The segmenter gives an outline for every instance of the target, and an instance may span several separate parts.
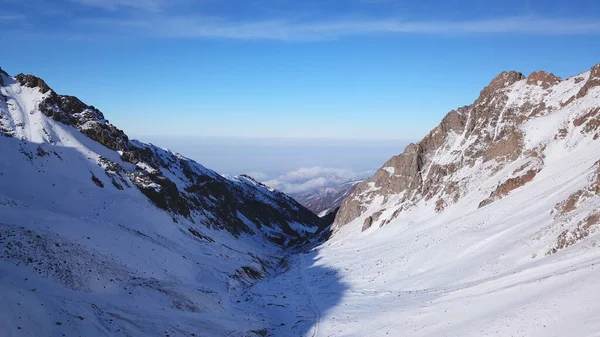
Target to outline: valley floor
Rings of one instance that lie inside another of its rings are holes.
[[[393,272],[392,267],[408,259],[398,254],[393,243],[367,248],[359,242],[344,242],[324,246],[310,253],[293,256],[289,261],[289,269],[277,276],[260,282],[243,294],[239,299],[248,302],[243,311],[260,313],[259,317],[273,327],[268,330],[271,336],[518,336],[600,336],[600,304],[595,289],[600,289],[600,281],[597,277],[600,266],[600,252],[593,250],[550,257],[542,263],[534,261],[525,266],[518,266],[493,276],[479,278],[472,274],[465,275],[461,281],[456,280],[451,270],[463,270],[470,267],[458,263],[438,271],[430,270],[424,265],[422,271],[413,275],[401,275]],[[438,282],[446,276],[446,282]]]
[[[340,281],[338,273],[333,269],[315,264],[316,253],[312,252],[305,254],[293,255],[288,258],[284,271],[277,275],[259,282],[242,293],[237,298],[239,309],[243,312],[252,313],[253,319],[264,322],[269,326],[267,330],[270,336],[321,336],[320,329],[321,313],[328,310],[341,303],[340,301],[346,289]]]

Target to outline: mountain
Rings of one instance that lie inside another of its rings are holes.
[[[0,336],[78,335],[93,336],[189,336],[254,335],[281,322],[272,323],[273,315],[258,314],[259,294],[254,301],[236,300],[259,280],[281,271],[288,255],[322,226],[320,219],[293,199],[246,176],[226,178],[177,153],[134,140],[108,121],[100,111],[74,97],[56,94],[41,78],[22,74],[12,77],[0,69],[0,238],[1,256],[0,265],[1,313]]]
[[[600,288],[600,235],[600,67],[599,63],[586,72],[564,79],[540,70],[527,76],[515,71],[501,73],[484,88],[474,103],[449,112],[436,127],[418,143],[409,145],[403,153],[390,159],[370,178],[358,184],[354,192],[344,200],[336,217],[332,237],[318,249],[318,265],[340,271],[340,278],[346,289],[341,296],[325,291],[321,273],[308,273],[318,306],[341,302],[321,314],[318,336],[485,336],[597,336],[600,305],[593,296]]]
[[[336,211],[340,206],[342,202],[354,189],[360,180],[349,181],[332,185],[325,187],[321,187],[299,193],[289,193],[293,198],[301,204],[313,212],[321,217]]]
[[[417,208],[421,211],[432,210],[438,214],[468,198],[476,198],[478,202],[472,204],[480,208],[499,201],[510,195],[512,191],[544,177],[546,172],[558,165],[554,160],[573,153],[579,155],[593,146],[600,135],[599,106],[596,93],[600,75],[600,64],[587,72],[563,80],[550,73],[541,71],[533,73],[527,77],[517,72],[504,72],[494,79],[480,94],[479,98],[471,105],[449,112],[438,126],[417,144],[410,144],[402,154],[392,158],[369,179],[359,184],[353,194],[345,200],[336,219],[336,225],[340,227],[359,217],[364,217],[367,230],[371,223],[383,226],[404,213],[408,213]],[[585,173],[590,174],[596,169],[590,164]],[[593,151],[590,160],[595,159]],[[382,199],[376,205],[376,199]]]
[[[108,122],[99,111],[73,97],[56,95],[39,77],[0,75],[0,155],[0,335],[5,336],[394,336],[597,336],[600,305],[595,295],[600,287],[600,230],[600,63],[590,70],[565,79],[540,71],[527,76],[514,71],[500,73],[480,94],[473,104],[449,112],[430,134],[390,160],[344,199],[330,231],[319,230],[327,224],[294,200],[245,176],[225,178],[178,154],[136,141]],[[313,247],[315,238],[326,240]]]

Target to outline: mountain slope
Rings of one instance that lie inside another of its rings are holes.
[[[419,143],[409,145],[404,153],[391,159],[369,179],[361,183],[343,203],[335,221],[333,237],[317,250],[318,260],[312,265],[336,270],[347,289],[341,294],[328,291],[322,280],[325,273],[306,272],[318,308],[334,301],[345,303],[322,311],[317,336],[565,336],[596,336],[600,327],[596,316],[600,306],[594,295],[600,287],[598,265],[600,261],[599,241],[600,207],[600,64],[590,70],[564,80],[543,71],[526,77],[516,72],[504,72],[494,79],[473,104],[450,112],[435,129]]]
[[[300,193],[292,193],[290,194],[294,199],[317,215],[323,217],[339,208],[342,202],[354,189],[360,180],[355,181],[350,181],[329,186],[323,187]]]
[[[244,176],[228,179],[176,153],[129,139],[125,133],[108,122],[100,111],[71,96],[58,95],[40,79],[29,74],[13,77],[0,70],[0,242],[1,336],[77,335],[94,336],[146,336],[150,335],[197,336],[239,335],[271,327],[271,317],[247,309],[247,304],[234,301],[238,295],[258,280],[277,272],[282,258],[287,254],[283,246],[303,240],[321,225],[320,219],[291,198]]]
[[[600,79],[600,64],[589,71],[565,80],[560,79],[550,73],[536,72],[526,78],[518,72],[505,72],[496,77],[473,104],[448,113],[441,123],[419,143],[409,145],[404,153],[391,159],[369,179],[360,184],[352,195],[345,200],[336,219],[336,226],[340,227],[360,216],[365,220],[365,224],[385,225],[403,213],[428,210],[440,213],[469,196],[479,200],[471,205],[480,208],[503,199],[516,189],[527,184],[544,173],[546,167],[559,164],[562,156],[573,154],[590,157],[585,175],[593,174],[595,157],[593,149],[600,134],[599,124],[598,83]]]

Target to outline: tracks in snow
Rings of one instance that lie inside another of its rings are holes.
[[[315,322],[314,326],[309,330],[313,333],[309,333],[308,336],[315,337],[319,337],[319,328],[321,317],[320,310],[314,299],[314,297],[310,288],[307,277],[305,272],[306,270],[306,265],[304,257],[304,254],[299,255],[300,265],[300,271],[302,282],[309,300],[311,308],[315,315]]]

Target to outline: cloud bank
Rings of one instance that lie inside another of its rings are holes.
[[[349,181],[356,180],[365,179],[372,175],[373,171],[369,171],[357,172],[349,169],[335,168],[326,168],[318,167],[301,168],[288,172],[270,180],[264,181],[266,185],[290,194],[307,192],[319,188],[331,186]]]

